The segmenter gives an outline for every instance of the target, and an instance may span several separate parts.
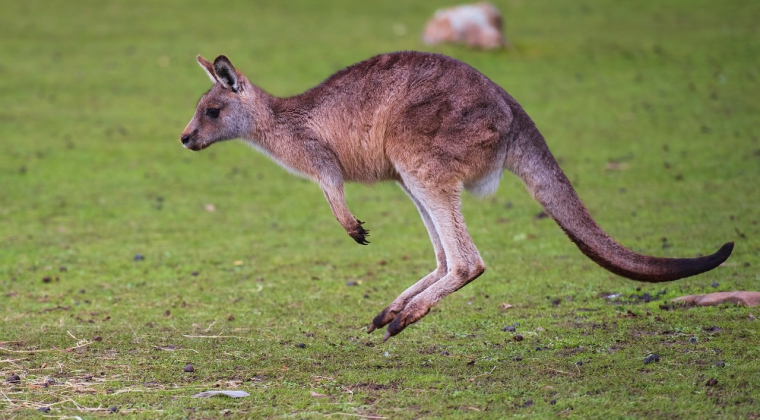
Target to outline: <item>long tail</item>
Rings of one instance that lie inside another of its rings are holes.
[[[528,190],[585,255],[604,268],[614,273],[631,279],[649,282],[665,282],[695,275],[711,270],[725,261],[733,251],[733,242],[726,243],[715,254],[697,258],[660,258],[638,254],[626,248],[607,235],[593,219],[578,197],[574,189],[549,150],[543,138],[530,120],[523,120],[523,125],[510,148],[505,163],[506,167],[522,178]]]

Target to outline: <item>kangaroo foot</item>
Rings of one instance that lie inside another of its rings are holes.
[[[394,308],[392,303],[378,314],[373,320],[367,331],[369,333],[373,332],[376,329],[383,327],[392,321],[403,308],[403,307],[398,308]]]
[[[410,302],[410,304],[405,307],[390,323],[382,340],[385,341],[389,338],[396,335],[402,331],[408,326],[418,321],[429,313],[431,306],[418,302]]]

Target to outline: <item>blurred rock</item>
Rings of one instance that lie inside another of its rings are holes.
[[[684,296],[673,299],[673,301],[682,302],[694,305],[703,306],[713,306],[725,303],[730,303],[744,305],[752,307],[760,305],[760,292],[736,291],[731,292],[719,292],[702,295],[692,295]]]
[[[493,49],[502,48],[511,49],[511,45],[506,39],[503,33],[503,19],[498,9],[492,4],[485,2],[463,5],[437,10],[434,15],[427,23],[423,32],[422,41],[428,45],[434,45],[442,43],[458,43],[481,49]]]

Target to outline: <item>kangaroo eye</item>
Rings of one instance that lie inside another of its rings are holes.
[[[207,108],[205,112],[206,116],[210,117],[211,118],[217,118],[219,115],[220,109],[216,108]]]

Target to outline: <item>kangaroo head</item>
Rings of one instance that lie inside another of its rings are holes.
[[[251,85],[245,77],[236,70],[228,58],[223,55],[218,56],[212,64],[199,55],[196,59],[215,85],[202,96],[198,103],[194,116],[182,133],[180,140],[185,148],[197,151],[205,148],[218,141],[228,140],[243,136],[250,130],[251,120],[250,113],[246,112],[247,108],[245,104],[248,98]]]

